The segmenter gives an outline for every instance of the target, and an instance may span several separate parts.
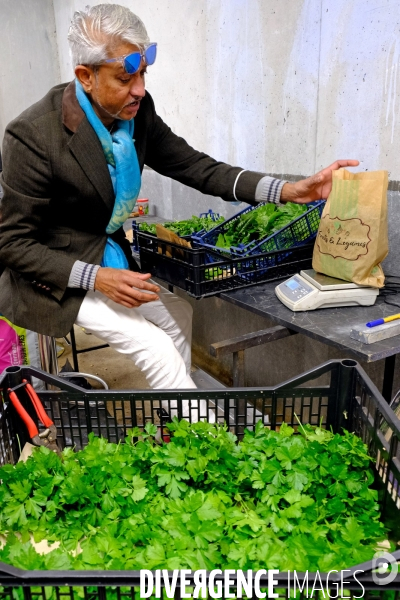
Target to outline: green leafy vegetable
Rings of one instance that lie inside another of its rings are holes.
[[[283,424],[279,431],[272,431],[259,421],[252,432],[247,429],[240,444],[226,426],[175,420],[170,424],[171,442],[159,444],[154,440],[158,428],[152,424],[129,430],[125,444],[113,444],[90,433],[88,445],[80,452],[65,449],[60,457],[41,446],[25,463],[3,466],[0,471],[0,533],[8,538],[0,553],[0,560],[27,569],[264,569],[325,571],[345,568],[366,561],[373,556],[377,542],[385,537],[385,529],[380,521],[376,492],[370,487],[373,479],[366,447],[358,437],[347,432],[341,435],[307,425],[298,427],[301,435],[295,435],[293,428]],[[60,546],[45,555],[37,554],[30,541],[31,537],[36,541],[60,542]]]
[[[262,204],[254,210],[251,210],[231,222],[224,233],[220,233],[216,242],[216,246],[227,249],[252,242],[255,242],[278,231],[306,212],[308,206],[292,203],[287,203],[283,206],[279,206],[271,203]],[[299,226],[296,237],[300,242],[304,234],[301,230],[301,226]],[[308,231],[305,236],[309,236]]]
[[[224,217],[219,217],[214,221],[210,215],[205,216],[207,217],[201,217],[193,216],[189,219],[180,221],[176,221],[163,223],[164,227],[170,230],[179,236],[188,236],[201,231],[208,231],[224,221]],[[156,235],[156,224],[149,224],[144,222],[139,225],[139,231]]]

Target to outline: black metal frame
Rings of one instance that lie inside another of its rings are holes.
[[[74,371],[79,372],[78,354],[84,353],[109,347],[109,344],[104,344],[88,347],[90,348],[77,349],[75,333],[73,326],[70,332],[70,341],[71,349],[73,364]]]
[[[244,427],[253,427],[258,420],[268,415],[270,428],[275,429],[283,422],[297,426],[296,412],[301,421],[331,427],[336,432],[343,427],[354,432],[367,443],[370,454],[376,461],[376,470],[385,486],[383,509],[390,500],[400,503],[400,422],[361,367],[354,360],[328,361],[312,370],[279,385],[267,388],[226,389],[213,391],[191,390],[102,391],[86,390],[31,367],[9,367],[0,377],[0,390],[4,403],[0,421],[3,436],[0,441],[0,463],[16,462],[20,451],[15,439],[17,431],[23,446],[24,438],[20,423],[7,399],[7,389],[19,384],[22,378],[36,377],[62,390],[40,392],[39,396],[58,426],[60,442],[65,446],[84,446],[89,432],[107,435],[111,442],[124,438],[126,428],[152,421],[166,402],[169,412],[182,416],[182,402],[200,400],[207,401],[207,410],[215,409],[218,420],[227,422],[231,430],[241,437]],[[108,596],[105,587],[117,586],[118,597],[140,598],[134,588],[139,586],[139,571],[25,571],[0,563],[0,586],[4,586],[0,597],[13,599],[12,588],[24,587],[26,600],[31,599],[33,593],[42,600],[46,599],[44,586],[56,586],[57,598],[62,598],[60,588],[66,586],[81,586],[85,588],[85,597],[102,600]],[[357,569],[365,572],[357,575],[358,580],[377,597],[383,598],[387,590],[396,590],[400,594],[400,573],[389,586],[383,588],[376,583],[372,573],[373,561],[349,567],[348,576]],[[288,573],[280,573],[277,578],[284,597],[288,597]],[[75,416],[65,422],[64,415],[70,414],[73,408]],[[330,575],[330,582],[339,581],[340,574],[334,576]],[[125,413],[124,404],[130,405],[130,417]],[[320,573],[321,581],[326,583],[327,573]],[[261,577],[261,585],[267,586],[267,578]],[[160,429],[163,434],[164,425],[161,419]],[[68,597],[73,598],[73,592],[71,587]],[[393,557],[400,559],[400,550]],[[208,415],[199,413],[200,418]]]

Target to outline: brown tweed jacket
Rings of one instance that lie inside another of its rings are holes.
[[[67,287],[72,266],[77,259],[94,264],[100,264],[106,240],[105,230],[111,216],[114,200],[113,188],[101,145],[76,99],[74,83],[58,85],[49,91],[45,97],[25,111],[7,126],[3,147],[3,174],[1,182],[4,192],[1,208],[2,216],[0,227],[0,264],[5,268],[0,280],[0,312],[16,325],[48,335],[59,337],[68,333],[76,318],[86,291]],[[135,144],[141,169],[145,164],[162,174],[173,178],[204,193],[233,201],[233,185],[240,168],[227,165],[193,149],[181,138],[175,135],[156,113],[151,96],[147,92],[135,120]],[[236,194],[239,199],[253,204],[257,184],[263,173],[245,172],[239,177]],[[121,228],[112,236],[123,248],[133,269],[138,269],[132,258],[129,245]],[[51,291],[45,291],[36,284],[45,284]]]

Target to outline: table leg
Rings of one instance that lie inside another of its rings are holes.
[[[245,384],[244,379],[244,350],[240,350],[233,353],[233,387],[244,387]]]
[[[78,372],[79,370],[78,360],[77,353],[76,342],[74,330],[74,326],[72,326],[72,328],[70,332],[71,346],[73,363],[73,367],[74,371]]]
[[[382,394],[385,400],[389,403],[391,402],[393,391],[393,385],[396,355],[393,355],[385,358],[384,375],[382,390]]]

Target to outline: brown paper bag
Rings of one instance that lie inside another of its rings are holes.
[[[178,245],[188,248],[191,248],[191,244],[186,240],[178,236],[178,235],[164,227],[164,226],[156,223],[156,234],[159,239],[171,242]],[[172,258],[172,248],[167,245],[165,253],[168,257]],[[158,252],[162,254],[162,249],[159,245]],[[178,249],[175,254],[179,255],[180,251]],[[182,256],[183,258],[183,251]]]
[[[332,190],[325,205],[315,243],[312,267],[319,273],[359,284],[381,288],[384,284],[384,274],[380,263],[388,254],[387,199],[388,173],[384,171],[353,173],[343,169],[333,172]]]

